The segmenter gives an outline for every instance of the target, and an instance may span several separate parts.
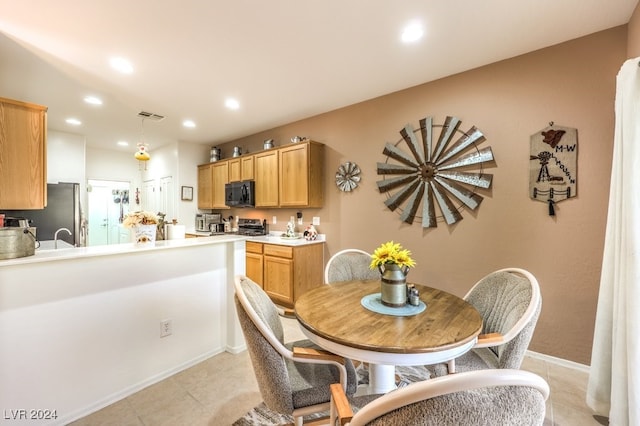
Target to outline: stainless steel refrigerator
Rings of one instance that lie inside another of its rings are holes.
[[[62,240],[77,247],[86,246],[86,227],[80,201],[80,185],[76,183],[60,183],[56,184],[47,184],[47,206],[40,210],[7,210],[2,212],[8,217],[17,217],[29,219],[31,226],[36,227],[36,236],[39,241],[53,240],[55,232],[62,228],[66,228],[70,231],[71,235],[64,231],[58,232],[58,240]]]

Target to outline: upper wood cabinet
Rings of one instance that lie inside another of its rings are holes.
[[[25,209],[43,209],[46,205],[47,196],[46,189],[46,147],[47,107],[38,105],[4,98],[0,98],[0,209],[14,210]]]
[[[228,178],[229,182],[234,182],[242,180],[241,171],[241,159],[239,158],[235,158],[231,160],[228,160],[229,174]]]
[[[241,157],[241,180],[252,180],[255,178],[254,169],[254,155],[250,155]]]
[[[272,208],[283,207],[290,208],[323,207],[323,199],[324,145],[313,141],[305,141],[238,157],[198,166],[198,209],[211,209],[228,208],[225,204],[224,185],[229,182],[249,180],[255,180],[255,208]]]
[[[254,180],[254,155],[246,155],[228,160],[229,166],[229,182],[232,182],[248,180]]]
[[[198,199],[198,209],[211,209],[212,205],[213,189],[212,191],[213,181],[212,168],[213,162],[208,164],[200,165],[198,167],[198,185],[197,189]]]
[[[278,207],[278,150],[268,150],[254,155],[255,185],[255,203],[256,207]]]
[[[229,164],[228,160],[200,165],[198,167],[198,209],[215,209],[228,208],[225,204],[225,184],[229,182]]]
[[[217,162],[212,164],[212,208],[217,209],[225,209],[230,207],[225,205],[225,186],[229,181],[229,162]]]
[[[289,145],[279,149],[279,206],[284,207],[323,207],[323,196],[322,175],[324,164],[324,145],[310,141]]]

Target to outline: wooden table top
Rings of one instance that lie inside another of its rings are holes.
[[[339,344],[369,351],[386,352],[403,354],[437,352],[457,347],[474,340],[481,331],[482,319],[478,311],[466,301],[450,293],[429,287],[415,284],[421,299],[427,306],[426,310],[414,316],[402,317],[375,313],[362,306],[361,299],[367,295],[380,292],[380,280],[373,281],[353,281],[323,285],[305,293],[295,302],[295,314],[301,325],[315,335]]]

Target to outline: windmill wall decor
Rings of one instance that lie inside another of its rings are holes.
[[[386,143],[383,153],[388,159],[383,163],[377,163],[377,174],[383,176],[382,180],[377,181],[379,192],[388,194],[384,204],[392,211],[399,210],[401,221],[412,224],[415,218],[422,218],[422,228],[437,228],[437,220],[442,218],[449,226],[463,219],[461,210],[465,207],[475,211],[484,198],[475,191],[479,188],[490,189],[493,175],[485,173],[482,166],[494,160],[491,147],[479,148],[480,144],[486,140],[481,131],[474,126],[465,132],[459,129],[461,122],[458,118],[448,116],[443,125],[434,125],[432,116],[420,120],[420,128],[416,130],[408,123],[400,132],[402,138],[394,144]],[[441,215],[436,214],[436,203]],[[415,135],[420,132],[421,142]],[[406,146],[409,152],[402,150]],[[418,213],[422,201],[422,210]]]
[[[555,203],[577,196],[577,154],[578,150],[577,129],[568,127],[556,126],[550,121],[549,126],[531,135],[530,144],[529,195],[534,200],[548,203],[548,211],[550,216],[555,216]]]

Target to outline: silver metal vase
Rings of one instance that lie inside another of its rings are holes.
[[[407,285],[406,278],[409,268],[405,266],[401,267],[396,264],[385,264],[377,267],[381,274],[381,300],[382,304],[392,307],[400,307],[405,306],[407,299]]]

